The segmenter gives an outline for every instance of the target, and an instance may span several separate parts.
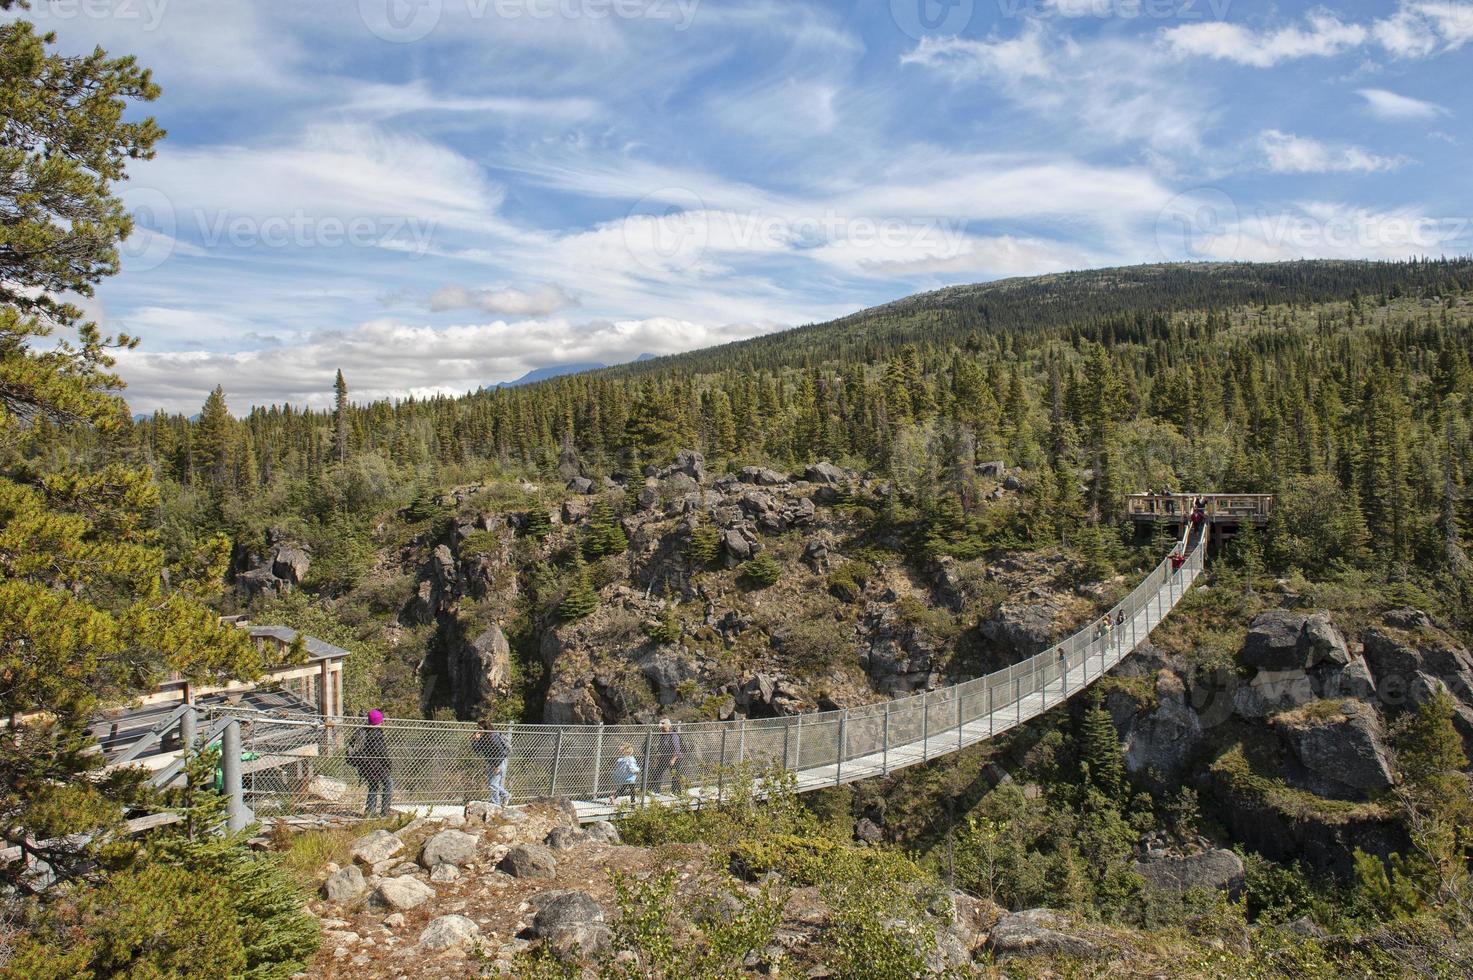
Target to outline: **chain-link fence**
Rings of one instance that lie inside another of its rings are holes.
[[[666,731],[655,725],[499,725],[499,744],[472,724],[392,719],[372,727],[362,718],[291,716],[220,709],[214,714],[239,718],[245,800],[259,816],[316,811],[353,812],[397,806],[457,805],[496,797],[493,782],[503,787],[511,804],[546,797],[570,797],[587,816],[612,812],[611,800],[667,799],[683,793],[701,800],[719,796],[736,766],[793,771],[800,790],[841,784],[922,762],[987,739],[1044,712],[1095,681],[1137,646],[1174,606],[1203,568],[1203,552],[1187,530],[1178,547],[1181,560],[1166,559],[1101,619],[1040,654],[1001,670],[951,687],[849,709],[773,718],[679,724]]]

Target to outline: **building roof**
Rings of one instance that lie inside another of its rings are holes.
[[[303,638],[309,661],[340,659],[351,655],[349,651],[308,635]],[[249,626],[249,632],[252,638],[272,638],[287,646],[295,641],[299,633],[290,627],[278,625]]]

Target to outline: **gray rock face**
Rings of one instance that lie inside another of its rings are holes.
[[[1048,648],[1053,638],[1053,619],[1051,611],[1044,606],[1030,605],[1003,604],[994,617],[983,623],[980,628],[982,635],[991,642],[1007,649],[1020,659],[1037,654]]]
[[[1260,669],[1276,671],[1301,669],[1307,666],[1306,651],[1300,642],[1308,616],[1283,609],[1271,609],[1259,614],[1252,622],[1240,656],[1246,664]]]
[[[725,532],[722,537],[722,543],[727,555],[731,558],[739,561],[743,561],[750,558],[754,552],[752,546],[748,541],[739,531],[733,529]]]
[[[532,930],[555,955],[566,958],[582,953],[590,955],[608,947],[610,936],[602,907],[585,891],[557,890],[539,893],[531,897],[530,902],[537,910],[532,923]]]
[[[472,920],[460,914],[451,914],[438,917],[432,920],[421,933],[418,942],[420,947],[430,950],[439,951],[467,948],[480,938],[481,932],[480,927]]]
[[[1373,708],[1363,702],[1347,700],[1339,704],[1339,712],[1331,716],[1284,720],[1275,725],[1302,767],[1304,772],[1289,772],[1290,781],[1321,795],[1343,798],[1361,798],[1394,785],[1394,777],[1383,742],[1379,717]]]
[[[655,690],[657,698],[662,705],[672,705],[680,699],[679,689],[682,684],[698,676],[698,670],[693,664],[673,648],[660,647],[637,661],[641,672]]]
[[[1241,717],[1249,719],[1262,719],[1279,712],[1293,709],[1315,701],[1317,697],[1313,683],[1303,669],[1270,670],[1260,669],[1250,681],[1239,685],[1233,693],[1233,710]]]
[[[374,895],[381,904],[399,910],[409,910],[423,904],[435,896],[435,891],[428,885],[414,877],[404,876],[382,880]]]
[[[567,488],[572,492],[579,494],[588,495],[595,493],[597,489],[597,485],[591,478],[581,477],[576,477],[569,481]]]
[[[746,466],[739,471],[738,477],[740,482],[765,486],[776,486],[788,482],[784,476],[768,468],[752,466]]]
[[[339,903],[353,901],[365,893],[368,889],[367,883],[360,869],[355,865],[349,865],[329,875],[323,884],[323,894],[328,901]]]
[[[508,641],[500,625],[492,624],[465,646],[453,673],[452,680],[458,695],[468,708],[483,704],[505,693],[510,686],[510,651]]]
[[[1090,941],[1062,931],[1070,927],[1066,917],[1050,909],[1037,908],[1003,916],[993,928],[988,938],[988,944],[998,958],[1023,957],[1059,954],[1087,958],[1095,954],[1096,948]]]
[[[474,858],[479,840],[477,835],[454,829],[446,829],[435,834],[426,840],[422,850],[420,860],[422,865],[427,868],[433,868],[441,863],[462,867]]]
[[[242,572],[236,576],[235,583],[238,590],[248,599],[253,599],[261,595],[274,594],[280,590],[283,583],[274,575],[269,567],[259,567]]]
[[[684,450],[677,453],[669,469],[671,473],[678,472],[687,476],[697,483],[701,483],[705,481],[704,457],[700,452],[692,450]]]
[[[1235,897],[1243,887],[1245,870],[1242,860],[1232,851],[1221,848],[1187,856],[1166,855],[1146,858],[1134,863],[1134,870],[1154,887],[1179,894],[1194,888],[1224,891]]]
[[[672,498],[678,498],[696,491],[699,485],[697,480],[683,472],[675,472],[664,480],[664,488],[668,496]]]
[[[1351,655],[1344,637],[1331,620],[1327,612],[1320,611],[1307,618],[1304,624],[1302,636],[1302,643],[1307,653],[1307,665],[1311,667],[1321,664],[1333,664],[1344,665],[1350,662]]]
[[[272,557],[271,570],[276,577],[293,585],[299,585],[306,579],[312,561],[306,551],[298,547],[288,546],[278,548]]]
[[[1001,460],[994,460],[977,463],[976,470],[979,475],[989,477],[996,479],[1000,479],[1005,475],[1007,467],[1005,461]]]
[[[1200,717],[1188,702],[1185,686],[1180,677],[1169,670],[1162,670],[1158,675],[1156,687],[1157,704],[1153,711],[1130,719],[1123,733],[1124,764],[1131,773],[1140,773],[1153,769],[1166,778],[1178,774],[1203,739],[1203,727]]]
[[[500,870],[516,878],[553,878],[556,874],[557,862],[551,851],[544,846],[533,844],[521,844],[511,848],[498,866]]]
[[[381,863],[401,853],[404,849],[403,841],[389,831],[379,829],[355,840],[351,846],[351,853],[356,861],[370,866]]]

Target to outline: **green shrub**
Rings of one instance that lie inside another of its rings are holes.
[[[850,560],[845,562],[830,572],[827,583],[829,592],[844,602],[857,602],[861,596],[863,588],[870,578],[870,568],[865,563]]]
[[[743,574],[758,588],[766,588],[775,584],[782,578],[782,567],[769,553],[764,551],[745,563],[743,567]]]
[[[576,561],[566,589],[557,607],[558,616],[565,621],[574,621],[586,617],[598,607],[599,599],[590,582],[587,568],[580,559]]]
[[[678,641],[683,632],[673,604],[667,603],[660,612],[657,620],[646,625],[646,633],[653,642],[660,644],[672,644]]]
[[[715,562],[719,550],[721,535],[717,529],[707,524],[700,524],[692,529],[687,550],[687,555],[693,565],[708,566]]]

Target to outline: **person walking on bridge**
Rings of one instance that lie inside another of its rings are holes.
[[[660,792],[666,775],[669,775],[671,792],[678,794],[683,790],[682,766],[683,748],[680,733],[674,729],[670,718],[662,718],[659,723],[655,757],[651,768],[650,785],[656,793]]]
[[[509,763],[510,747],[504,735],[500,732],[493,729],[489,720],[483,720],[479,731],[472,738],[472,745],[487,760],[487,777],[490,802],[499,807],[506,807],[511,795],[505,788],[505,780]]]
[[[637,802],[636,787],[641,768],[636,758],[631,744],[626,744],[621,747],[621,753],[614,766],[613,774],[614,792],[606,801],[611,807],[620,796],[627,794],[632,802]]]
[[[386,735],[383,725],[384,715],[379,709],[372,709],[367,714],[368,727],[360,728],[349,741],[346,760],[357,770],[367,786],[365,815],[372,816],[376,810],[379,815],[388,816],[392,802],[392,770]]]

